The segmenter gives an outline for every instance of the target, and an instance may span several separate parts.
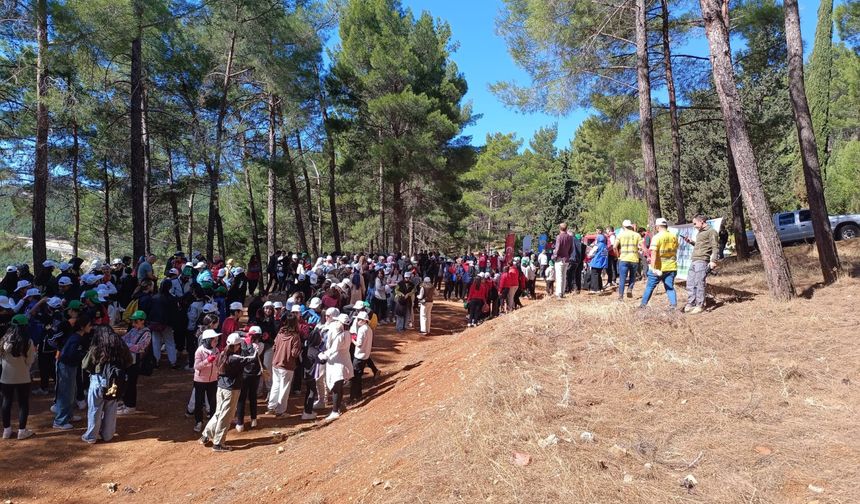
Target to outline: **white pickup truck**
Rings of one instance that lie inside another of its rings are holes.
[[[804,241],[811,241],[815,239],[811,219],[811,212],[807,209],[793,211],[774,214],[773,220],[782,244]],[[860,214],[853,214],[849,215],[838,215],[829,217],[834,236],[838,240],[845,240],[860,237]],[[750,247],[755,246],[755,234],[751,231],[747,231],[747,237]]]

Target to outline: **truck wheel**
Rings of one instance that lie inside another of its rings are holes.
[[[852,223],[848,223],[840,227],[838,231],[838,238],[841,240],[847,240],[855,238],[860,237],[860,226]]]

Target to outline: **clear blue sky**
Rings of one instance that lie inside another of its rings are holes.
[[[486,134],[496,132],[515,132],[527,141],[538,128],[557,122],[559,134],[557,144],[559,148],[568,146],[578,126],[588,115],[588,110],[576,110],[564,117],[555,117],[543,114],[524,114],[506,108],[488,89],[489,84],[500,81],[513,80],[523,84],[528,84],[527,74],[516,66],[508,53],[504,40],[495,34],[495,21],[502,6],[502,0],[402,0],[405,7],[411,8],[416,17],[423,11],[429,11],[434,17],[446,20],[451,26],[453,38],[460,46],[453,58],[467,79],[469,90],[466,98],[473,102],[473,113],[484,115],[476,124],[467,128],[465,133],[473,137],[473,145],[483,145]],[[805,57],[808,55],[815,29],[818,0],[799,0],[802,34],[805,41]],[[684,52],[707,56],[707,45],[703,37],[684,48]],[[655,91],[654,99],[665,100],[662,91]]]

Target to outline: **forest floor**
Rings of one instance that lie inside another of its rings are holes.
[[[262,417],[258,429],[227,435],[232,453],[218,454],[197,444],[192,421],[182,414],[192,384],[189,373],[160,369],[140,382],[139,415],[119,418],[117,441],[89,446],[80,441],[81,428],[66,432],[51,430],[47,399],[35,398],[30,419],[36,438],[0,443],[0,499],[16,502],[276,502],[314,503],[373,502],[602,502],[837,503],[860,502],[860,353],[856,341],[860,324],[860,240],[838,244],[847,275],[832,286],[821,288],[814,247],[805,245],[787,248],[800,298],[784,304],[769,301],[759,261],[729,262],[711,279],[711,307],[697,317],[666,311],[666,296],[658,293],[647,310],[636,310],[643,285],[636,285],[634,298],[619,304],[613,296],[575,296],[534,302],[514,313],[465,331],[463,305],[442,302],[434,307],[434,335],[422,338],[413,332],[396,335],[389,326],[379,326],[373,357],[385,374],[371,385],[365,401],[330,424],[299,421],[300,396],[292,396],[287,418]],[[110,493],[106,483],[116,483],[116,493]]]

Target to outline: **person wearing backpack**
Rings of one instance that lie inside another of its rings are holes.
[[[88,336],[93,326],[91,316],[84,310],[75,317],[71,333],[66,337],[58,358],[57,369],[56,399],[54,411],[56,415],[53,424],[54,429],[68,430],[73,428],[72,422],[81,419],[73,415],[73,408],[75,404],[76,386],[77,382],[76,377],[79,373],[79,369],[86,351]]]
[[[95,328],[90,349],[83,360],[82,367],[90,373],[90,384],[88,394],[88,402],[87,429],[80,439],[93,445],[97,440],[110,441],[116,430],[117,401],[122,395],[127,382],[126,369],[134,363],[131,353],[120,337],[108,326],[99,326]]]
[[[262,330],[260,326],[253,325],[247,329],[246,336],[241,343],[241,355],[245,356],[256,355],[256,359],[245,364],[243,374],[243,383],[236,411],[236,430],[240,432],[244,431],[244,423],[245,403],[249,402],[250,429],[257,427],[257,392],[259,388],[262,371],[262,360],[264,346],[261,340],[262,336]]]
[[[130,318],[132,322],[132,327],[122,338],[132,355],[133,359],[132,365],[127,368],[127,383],[125,392],[123,396],[123,406],[117,410],[117,415],[123,415],[133,414],[136,412],[137,396],[137,386],[138,378],[141,373],[141,366],[146,353],[150,351],[151,339],[152,338],[150,329],[146,325],[147,314],[141,310],[137,310]]]
[[[22,440],[31,437],[34,433],[26,428],[29,412],[30,386],[31,382],[29,370],[36,358],[36,350],[28,335],[28,328],[29,320],[27,316],[19,314],[12,317],[10,326],[0,342],[0,390],[2,390],[2,407],[3,439],[10,439],[12,435],[11,419],[12,403],[17,394],[19,417],[17,439]]]

